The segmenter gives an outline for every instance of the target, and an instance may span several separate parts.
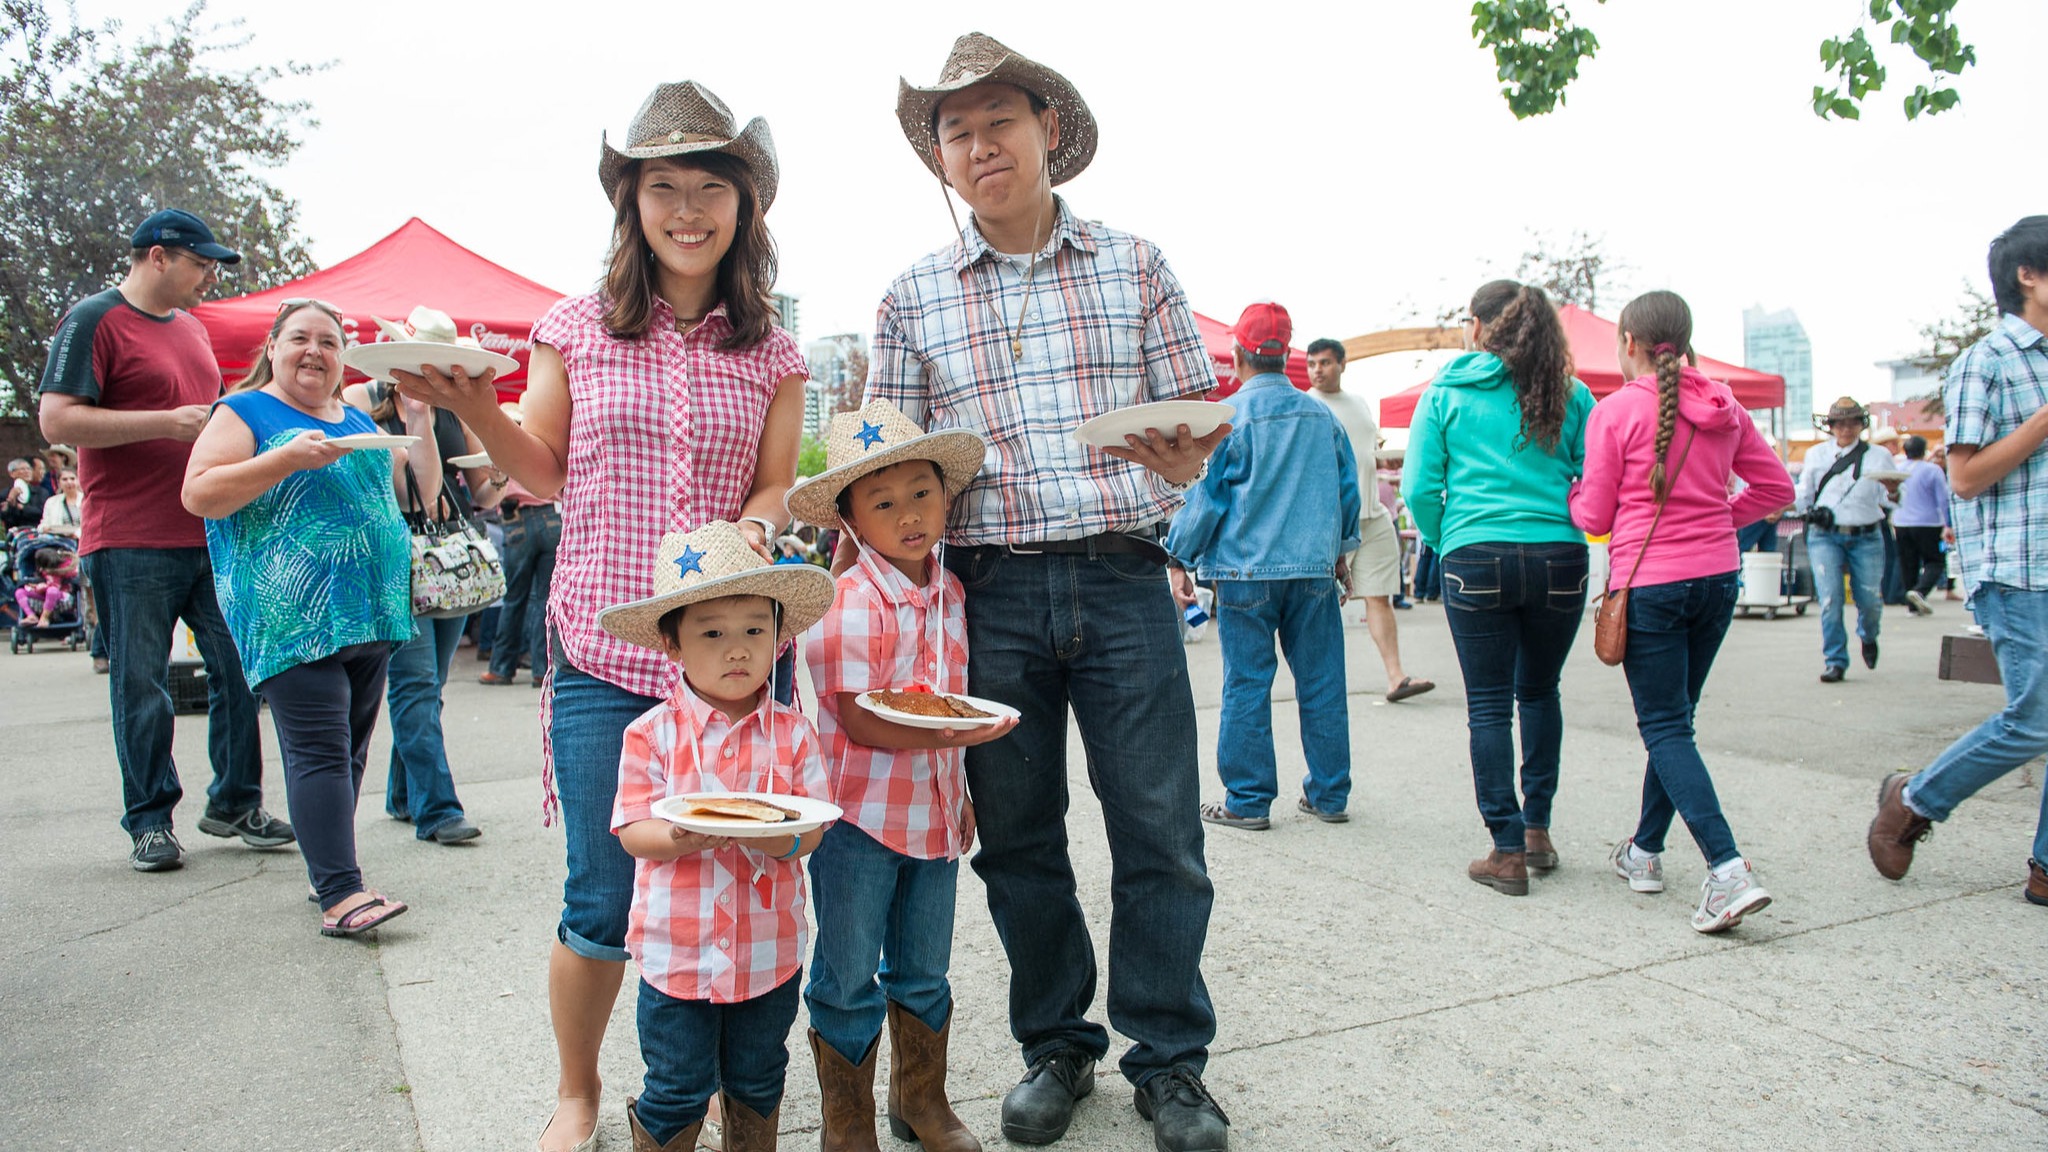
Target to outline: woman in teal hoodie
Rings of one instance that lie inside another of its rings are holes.
[[[1539,288],[1500,279],[1477,289],[1466,320],[1468,348],[1436,377],[1417,407],[1404,467],[1403,495],[1424,542],[1441,555],[1446,614],[1465,679],[1472,768],[1479,811],[1493,841],[1493,851],[1468,866],[1468,877],[1506,895],[1527,895],[1529,869],[1548,870],[1559,862],[1547,829],[1559,775],[1563,724],[1558,683],[1584,610],[1588,569],[1586,539],[1570,518],[1566,497],[1583,464],[1586,419],[1595,401],[1586,386],[1575,378],[1568,344],[1554,306]],[[1517,799],[1512,721],[1518,705],[1522,739],[1521,798]]]

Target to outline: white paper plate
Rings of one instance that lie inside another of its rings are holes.
[[[374,433],[360,433],[328,438],[329,443],[353,449],[387,449],[406,448],[417,442],[421,438],[415,436]]]
[[[862,708],[884,719],[910,727],[933,730],[960,730],[994,726],[1005,718],[1015,718],[1021,716],[1017,709],[997,702],[964,694],[948,694],[970,705],[995,715],[989,718],[935,717],[903,712],[878,704],[871,699],[872,693],[862,693],[856,697],[856,703]]]
[[[1128,447],[1125,436],[1144,437],[1148,429],[1155,429],[1168,436],[1176,435],[1178,426],[1186,424],[1192,436],[1205,436],[1236,415],[1234,406],[1222,402],[1173,400],[1143,404],[1116,410],[1088,420],[1073,430],[1072,435],[1079,442],[1096,447]]]
[[[487,452],[476,453],[449,457],[445,462],[451,466],[465,469],[472,468],[485,468],[491,466],[491,459]]]
[[[363,343],[346,349],[341,354],[341,360],[347,366],[375,379],[388,383],[394,382],[390,374],[394,368],[417,374],[424,364],[449,374],[458,365],[472,376],[478,376],[490,368],[503,375],[517,368],[519,363],[512,357],[482,349],[424,341]]]
[[[843,811],[831,802],[804,797],[755,792],[736,792],[729,795],[759,800],[798,811],[800,819],[769,823],[740,818],[700,813],[684,813],[690,801],[703,793],[666,797],[654,803],[653,812],[655,816],[690,831],[706,835],[740,838],[782,837],[807,833],[841,817]]]
[[[1881,482],[1897,482],[1906,480],[1910,476],[1910,472],[1895,470],[1871,470],[1864,473],[1864,477]]]

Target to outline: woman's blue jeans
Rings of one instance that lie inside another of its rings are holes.
[[[1276,637],[1294,678],[1300,732],[1307,768],[1301,787],[1310,804],[1321,812],[1344,813],[1351,788],[1349,731],[1343,635],[1336,582],[1326,578],[1272,580],[1224,580],[1216,582],[1216,617],[1225,664],[1217,752],[1218,773],[1226,789],[1228,811],[1242,817],[1266,817],[1277,794],[1277,766],[1272,721],[1272,687],[1277,670]]]
[[[464,816],[447,759],[442,728],[443,691],[467,617],[443,619],[416,617],[414,638],[392,651],[387,674],[392,740],[386,791],[386,813],[413,822],[416,838],[427,840],[442,826]]]
[[[848,1062],[859,1065],[884,1026],[887,1002],[895,1001],[935,1032],[946,1026],[951,1000],[949,972],[959,861],[915,858],[892,850],[844,820],[830,827],[809,859],[812,904],[818,927],[805,999],[812,1027]]]
[[[1710,866],[1718,866],[1740,855],[1695,739],[1694,717],[1707,677],[1732,619],[1737,590],[1736,573],[1632,588],[1628,603],[1628,638],[1624,666],[1648,758],[1639,823],[1633,841],[1642,852],[1661,853],[1674,812],[1681,816]]]
[[[1483,543],[1459,547],[1441,558],[1446,617],[1458,655],[1466,689],[1471,762],[1479,811],[1498,852],[1524,853],[1526,828],[1548,829],[1560,774],[1563,726],[1559,684],[1561,672],[1584,617],[1589,551],[1580,543]],[[1517,798],[1513,722],[1518,709],[1522,739],[1521,798]]]

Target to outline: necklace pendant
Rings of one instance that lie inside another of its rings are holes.
[[[1023,350],[1021,339],[1013,339],[1012,343],[1013,361],[1021,361]]]

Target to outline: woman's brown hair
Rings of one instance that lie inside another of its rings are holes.
[[[310,300],[301,300],[281,307],[263,343],[255,352],[253,362],[248,371],[227,390],[232,393],[261,389],[273,379],[269,353],[270,346],[288,319],[300,311],[307,309],[315,309],[332,320],[346,343],[346,327],[341,316],[326,304]],[[338,379],[335,394],[340,392],[342,385]]]
[[[776,248],[760,208],[754,177],[743,161],[724,153],[704,152],[673,158],[673,163],[730,181],[740,193],[737,230],[731,245],[719,265],[716,283],[716,299],[724,304],[733,331],[719,346],[726,350],[752,348],[770,336],[778,315],[771,294],[777,270]],[[653,253],[645,240],[637,196],[640,173],[648,160],[626,164],[613,191],[615,222],[604,286],[607,308],[603,321],[614,338],[631,339],[644,335],[654,319],[657,284]]]
[[[1551,452],[1559,443],[1574,383],[1574,362],[1559,317],[1547,295],[1540,288],[1510,280],[1497,280],[1481,286],[1472,296],[1470,311],[1484,326],[1481,348],[1499,357],[1508,368],[1518,396],[1523,440]]]
[[[1659,409],[1655,448],[1656,460],[1649,477],[1653,494],[1658,501],[1666,497],[1669,479],[1666,471],[1668,451],[1675,432],[1678,413],[1681,365],[1691,352],[1693,322],[1689,306],[1678,294],[1660,289],[1638,296],[1622,309],[1618,324],[1621,332],[1634,337],[1638,346],[1650,354],[1658,381]]]

